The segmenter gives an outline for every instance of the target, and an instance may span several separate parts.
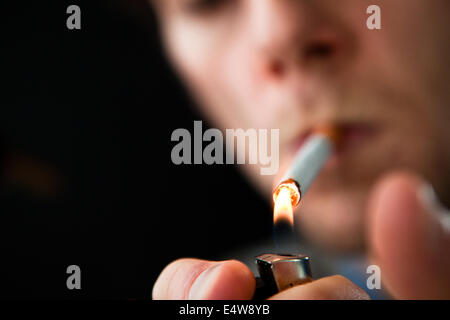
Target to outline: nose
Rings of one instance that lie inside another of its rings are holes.
[[[250,40],[254,50],[256,60],[264,71],[274,77],[280,77],[295,69],[302,68],[307,69],[315,66],[326,67],[336,67],[342,60],[346,46],[344,32],[321,11],[319,6],[315,5],[314,1],[292,0],[249,0],[249,18]]]

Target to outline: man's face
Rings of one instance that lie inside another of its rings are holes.
[[[155,0],[167,50],[175,66],[198,102],[207,119],[220,128],[280,128],[280,176],[291,161],[302,140],[314,126],[329,123],[343,127],[343,145],[311,187],[296,216],[305,235],[321,244],[346,249],[360,247],[363,241],[365,203],[373,183],[385,172],[400,168],[407,168],[425,176],[443,196],[448,197],[450,120],[450,68],[449,63],[450,45],[450,2],[446,0],[339,0]],[[277,177],[260,175],[258,166],[247,166],[245,171],[252,180],[269,198]],[[366,9],[374,3],[381,7],[381,30],[368,30]]]

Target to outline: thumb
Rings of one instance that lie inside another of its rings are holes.
[[[406,173],[396,173],[388,176],[381,181],[376,188],[369,204],[369,248],[376,264],[380,266],[383,283],[395,298],[406,299],[450,299],[450,238],[449,213],[438,203],[431,187],[423,182],[419,177]]]
[[[255,289],[255,280],[250,270],[242,263],[236,260],[232,260],[217,262],[195,259],[179,259],[168,265],[162,272],[154,285],[152,295],[154,300],[183,300],[187,299],[192,300],[240,300],[251,299]]]

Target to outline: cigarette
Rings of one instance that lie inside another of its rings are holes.
[[[332,154],[335,146],[339,140],[339,133],[334,127],[324,126],[315,129],[311,135],[297,153],[291,165],[276,188],[273,194],[273,199],[275,203],[278,196],[283,188],[287,188],[290,193],[292,207],[296,207],[300,202],[313,182]]]

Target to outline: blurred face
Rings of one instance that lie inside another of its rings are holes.
[[[155,4],[160,20],[166,47],[175,67],[188,86],[208,120],[219,128],[280,128],[280,176],[305,138],[314,126],[329,123],[340,126],[343,131],[343,143],[312,186],[295,216],[304,235],[320,244],[335,248],[352,249],[360,247],[363,243],[365,205],[371,187],[383,173],[400,168],[410,169],[426,177],[441,195],[449,200],[450,162],[449,150],[450,126],[450,66],[449,62],[450,46],[450,2],[446,0],[357,0],[313,0],[155,0]],[[270,198],[277,177],[260,175],[258,166],[245,167],[246,173],[258,188]],[[371,31],[366,26],[366,8],[374,3],[381,7],[382,29]]]

